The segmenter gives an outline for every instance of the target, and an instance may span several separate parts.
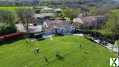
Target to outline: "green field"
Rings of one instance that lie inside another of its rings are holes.
[[[0,7],[0,10],[4,10],[15,11],[16,9],[16,7],[13,7],[10,6],[6,7]]]
[[[65,36],[63,37],[53,37],[53,40],[47,39],[46,40],[30,42],[30,44],[26,43],[26,40],[20,40],[12,43],[4,44],[0,46],[0,67],[109,67],[109,58],[114,56],[114,54],[109,51],[107,50],[109,49],[103,48],[103,47],[91,42],[88,40],[82,37],[72,36]],[[40,52],[36,55],[33,53],[32,48],[39,48],[40,50]],[[56,54],[57,53],[58,53],[64,57],[64,59],[57,59]],[[46,63],[43,57],[46,56],[48,59],[48,63]]]
[[[33,8],[31,7],[26,7],[28,6],[22,7],[21,5],[21,7],[9,6],[6,7],[0,6],[0,10],[12,11],[15,12],[17,8]]]
[[[26,7],[20,6],[19,7],[13,6],[0,6],[0,11],[6,11],[11,12],[14,17],[15,15],[14,19],[16,22],[18,18],[17,14],[17,10],[23,8],[24,9],[29,8],[27,9],[32,9],[32,7],[24,6]]]

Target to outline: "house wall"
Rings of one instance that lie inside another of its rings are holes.
[[[16,24],[17,31],[20,32],[26,32],[26,30],[22,23],[17,23],[19,24]]]

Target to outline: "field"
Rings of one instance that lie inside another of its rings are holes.
[[[15,11],[16,9],[16,7],[13,7],[10,6],[6,7],[0,7],[0,10],[4,10]]]
[[[16,22],[18,18],[17,14],[17,10],[23,8],[23,9],[27,8],[30,9],[28,8],[32,9],[32,7],[30,7],[24,6],[26,7],[20,6],[19,7],[13,6],[0,6],[0,11],[7,11],[12,13],[13,15],[14,17],[15,15],[14,19]]]
[[[9,11],[16,12],[17,8],[33,8],[31,7],[26,7],[28,6],[23,7],[21,6],[17,7],[13,6],[4,6],[6,7],[0,6],[0,10],[4,10]]]
[[[2,44],[0,47],[0,67],[109,67],[109,58],[114,56],[115,55],[108,50],[109,49],[103,48],[103,47],[91,42],[83,37],[71,36],[64,36],[62,37],[53,37],[53,40],[48,39],[39,41],[35,41],[31,42],[30,43],[23,39],[18,41],[6,44]],[[33,48],[39,48],[40,52],[36,54],[33,53]],[[56,56],[57,53],[64,57],[62,58],[64,59],[58,59]],[[48,60],[48,62],[44,61],[47,60],[43,57],[46,57]]]

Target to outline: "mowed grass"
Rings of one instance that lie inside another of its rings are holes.
[[[114,57],[114,54],[109,51],[107,50],[109,49],[103,48],[103,47],[96,44],[82,37],[74,36],[66,36],[62,37],[53,37],[53,40],[47,39],[46,40],[30,42],[29,44],[25,42],[27,41],[25,40],[20,40],[13,43],[5,44],[0,46],[0,67],[109,67],[109,59],[110,57]],[[33,53],[32,48],[39,48],[40,50],[40,52],[36,55]],[[58,60],[56,56],[56,53],[58,53],[64,57],[64,59],[62,60]],[[44,56],[46,56],[48,59],[48,63],[45,62]]]

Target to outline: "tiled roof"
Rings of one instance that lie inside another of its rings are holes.
[[[91,26],[97,26],[102,23],[103,20],[104,22],[105,17],[103,16],[88,16],[84,17],[79,17],[80,20],[82,20],[82,22],[80,21],[76,23],[76,22],[72,24],[76,27],[78,26],[76,25],[80,26],[78,25],[88,26],[86,27]]]
[[[63,20],[46,20],[45,22],[44,20],[44,25],[43,26],[45,31],[47,31],[51,30],[55,28],[60,28],[64,27],[67,23]]]

